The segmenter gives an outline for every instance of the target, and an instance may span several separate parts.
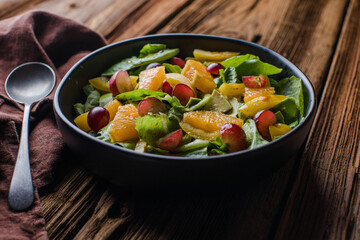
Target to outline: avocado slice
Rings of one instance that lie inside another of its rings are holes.
[[[232,106],[226,98],[219,92],[215,89],[214,89],[211,95],[211,98],[209,102],[205,105],[205,109],[219,112],[223,113],[227,112],[233,108]]]

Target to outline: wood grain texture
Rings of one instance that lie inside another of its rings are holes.
[[[322,0],[318,1],[306,0],[286,0],[282,1],[272,0],[266,1],[246,0],[222,1],[195,1],[184,11],[179,14],[158,32],[187,32],[211,34],[242,39],[250,41],[254,41],[278,52],[296,64],[310,79],[314,84],[317,94],[320,94],[324,82],[326,77],[330,62],[343,18],[347,1],[331,0]],[[199,9],[203,9],[200,13]]]
[[[277,239],[360,239],[360,234],[360,192],[359,166],[360,146],[359,142],[360,134],[360,109],[359,105],[360,99],[360,23],[359,19],[360,9],[360,1],[352,0],[349,6],[348,12],[339,41],[318,111],[315,125],[306,149],[304,157],[301,162],[300,170],[283,215],[276,235]]]
[[[196,193],[179,195],[155,194],[141,194],[124,191],[101,180],[79,165],[73,165],[73,156],[69,155],[70,159],[53,185],[41,192],[41,199],[50,239],[250,239],[343,238],[354,239],[359,238],[359,185],[358,170],[360,162],[359,143],[359,96],[359,0],[352,0],[347,10],[349,0],[236,0],[232,1],[220,0],[140,0],[100,0],[58,1],[54,0],[18,1],[11,7],[7,1],[0,2],[0,17],[9,17],[31,9],[43,9],[72,18],[100,32],[111,42],[153,33],[184,32],[212,34],[243,39],[259,43],[280,53],[298,65],[313,82],[321,102],[315,125],[299,169],[299,157],[295,157],[277,172],[261,180],[225,192],[221,195]],[[343,31],[339,37],[345,14],[347,14]],[[4,12],[1,6],[7,6]]]

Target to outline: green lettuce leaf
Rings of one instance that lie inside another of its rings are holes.
[[[139,134],[139,135],[141,139],[149,144],[154,146],[156,141],[167,134],[179,128],[178,126],[178,122],[171,119],[166,115],[165,114],[161,114],[159,115],[146,115],[142,117],[138,117],[136,120],[135,124],[136,124],[135,128]]]
[[[148,97],[155,97],[160,98],[165,96],[168,94],[161,92],[153,91],[145,89],[138,89],[133,91],[122,93],[120,94],[115,97],[117,100],[124,102],[125,101],[140,101]]]
[[[292,77],[283,79],[277,83],[279,83],[279,85],[276,89],[276,93],[291,97],[294,99],[299,109],[300,113],[300,122],[304,115],[304,100],[303,87],[302,80],[293,76]]]
[[[177,151],[178,152],[185,152],[194,151],[194,150],[206,147],[208,147],[208,146],[210,142],[208,140],[196,139],[195,140],[180,147]]]
[[[84,113],[84,108],[85,108],[84,104],[80,103],[76,103],[73,105],[76,115],[77,116],[78,116]]]
[[[166,45],[164,44],[147,44],[143,46],[143,47],[140,51],[139,58],[142,58],[149,55],[150,54],[158,52],[162,50],[166,49]]]
[[[174,48],[176,49],[167,49],[161,50],[157,52],[148,54],[147,56],[140,58],[134,56],[130,58],[125,59],[115,64],[105,71],[101,76],[105,76],[109,77],[113,75],[116,72],[120,70],[130,70],[137,67],[149,64],[155,62],[161,62],[171,58],[175,56],[179,53],[179,48]]]
[[[244,124],[242,127],[246,135],[247,144],[249,147],[249,149],[252,149],[266,144],[269,142],[262,138],[262,137],[259,133],[256,127],[254,120],[250,119],[248,119]]]
[[[91,92],[88,96],[86,101],[84,105],[84,112],[86,112],[93,108],[93,107],[98,106],[99,106],[100,92],[96,90],[95,90]]]
[[[224,83],[240,83],[240,81],[238,79],[236,69],[233,67],[229,67],[225,69],[226,70],[220,69],[219,74],[220,72],[220,78],[222,78],[222,79],[218,81],[220,81]]]
[[[289,97],[285,99],[277,105],[271,109],[271,111],[276,112],[280,111],[283,117],[285,123],[288,124],[292,122],[297,120],[299,117],[299,111],[298,106],[295,101],[294,98],[290,97]]]
[[[99,99],[99,106],[103,107],[113,99],[112,93],[107,93],[102,95],[101,95]]]
[[[183,153],[181,153],[178,155],[185,157],[202,158],[207,157],[208,155],[207,147],[202,147],[204,148],[199,148],[192,151],[187,152]]]
[[[235,68],[239,79],[243,76],[257,76],[260,74],[272,75],[280,73],[282,70],[281,68],[277,68],[276,66],[266,63],[265,63],[258,59],[252,59],[244,62]]]
[[[226,68],[233,67],[235,68],[242,64],[243,63],[248,60],[257,59],[259,59],[259,57],[251,54],[247,54],[245,55],[241,55],[230,58],[220,63]]]
[[[180,74],[182,70],[178,65],[173,65],[169,63],[162,63],[163,67],[164,66],[167,73],[178,73]]]

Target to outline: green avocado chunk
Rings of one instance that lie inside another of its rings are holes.
[[[230,111],[232,108],[232,106],[226,98],[220,93],[215,89],[214,89],[212,93],[210,101],[205,105],[204,109],[208,110],[217,111],[223,113]]]

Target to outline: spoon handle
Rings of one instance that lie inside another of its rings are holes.
[[[25,104],[21,135],[18,153],[13,175],[12,178],[9,191],[8,200],[10,207],[15,210],[23,210],[27,208],[32,204],[34,197],[34,192],[30,167],[29,150],[28,145],[29,123],[31,104]]]

